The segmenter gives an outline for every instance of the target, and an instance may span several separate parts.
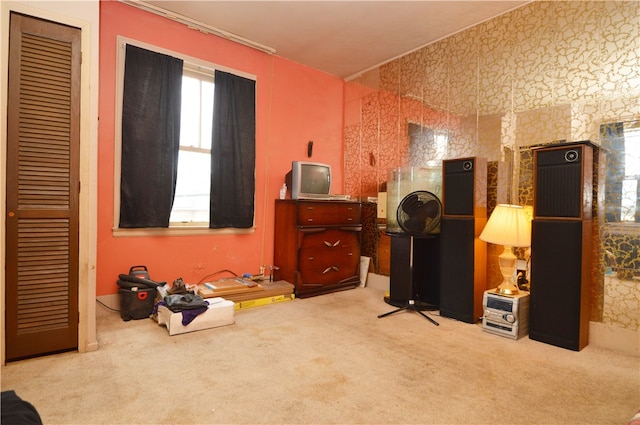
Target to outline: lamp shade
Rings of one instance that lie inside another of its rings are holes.
[[[528,247],[531,243],[531,223],[523,207],[518,205],[498,204],[492,213],[488,221],[479,237],[483,241],[495,244],[516,247]]]

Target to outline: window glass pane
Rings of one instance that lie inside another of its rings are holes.
[[[178,174],[177,179],[176,193],[170,221],[179,223],[200,222],[209,223],[209,215],[210,177],[210,154],[181,150],[179,154]]]
[[[183,76],[182,83],[181,121],[180,126],[180,146],[186,146],[199,147],[199,135],[200,101],[200,81],[194,78]]]
[[[623,221],[635,221],[635,213],[637,198],[637,180],[633,179],[627,179],[622,182],[621,219]]]
[[[211,149],[212,125],[214,97],[214,84],[203,80],[201,95],[202,95],[201,122],[201,142],[200,146],[205,149]]]
[[[213,76],[200,72],[185,69],[183,75],[181,114],[181,120],[180,151],[178,161],[178,172],[176,186],[176,192],[170,222],[175,224],[194,223],[209,223],[210,173],[210,155],[213,109]]]
[[[625,178],[622,183],[621,221],[635,221],[638,198],[638,179],[640,179],[640,130],[635,129],[629,130],[625,129],[624,135],[625,145],[624,152]]]
[[[629,177],[640,176],[640,129],[635,131],[625,131],[625,176]]]

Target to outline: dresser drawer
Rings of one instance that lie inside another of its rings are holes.
[[[299,270],[304,284],[332,284],[356,275],[358,270],[360,258],[359,233],[334,229],[329,229],[321,232],[305,234],[299,251]]]
[[[329,228],[319,232],[301,232],[302,238],[300,244],[300,249],[318,250],[330,252],[341,247],[348,247],[351,249],[357,249],[359,253],[359,232],[355,231],[351,231],[334,228]]]
[[[274,263],[277,267],[273,276],[277,280],[285,280],[294,284],[296,297],[303,298],[355,287],[360,284],[359,270],[361,250],[360,245],[360,234],[362,227],[360,202],[347,201],[290,200],[276,200],[275,208]]]
[[[343,225],[358,225],[361,223],[360,204],[351,202],[334,202],[298,201],[298,215],[297,222],[299,226],[320,226]]]

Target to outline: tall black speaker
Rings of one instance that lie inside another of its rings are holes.
[[[441,221],[440,244],[440,315],[469,323],[476,323],[482,317],[482,299],[486,286],[486,266],[487,258],[486,243],[477,238],[486,224],[487,161],[482,158],[474,157],[443,161],[443,216]]]
[[[541,148],[534,150],[534,218],[532,224],[530,314],[530,339],[577,351],[585,347],[588,343],[591,267],[593,175],[593,146],[588,142],[578,142]]]
[[[398,307],[405,306],[409,300],[424,304],[425,309],[437,309],[439,301],[439,239],[439,235],[420,237],[414,237],[407,234],[395,234],[391,236],[390,279],[390,289],[388,303]]]

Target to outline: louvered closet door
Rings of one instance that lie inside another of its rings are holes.
[[[10,27],[7,164],[6,271],[6,359],[11,360],[76,349],[78,340],[78,239],[80,48],[80,30],[62,25],[12,13]]]

